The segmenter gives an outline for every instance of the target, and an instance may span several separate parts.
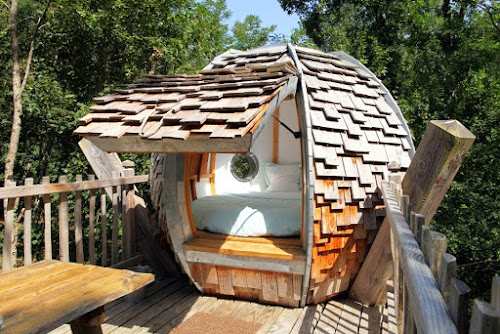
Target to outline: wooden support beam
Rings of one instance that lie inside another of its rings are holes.
[[[386,282],[392,277],[392,256],[390,244],[390,223],[385,219],[378,233],[380,237],[376,237],[372,245],[371,249],[362,266],[350,290],[350,297],[366,305],[375,305],[381,299],[382,295],[385,291]],[[384,265],[379,264],[384,263]]]
[[[124,169],[122,165],[121,161],[117,153],[106,153],[100,149],[87,139],[84,138],[79,141],[78,145],[79,145],[86,158],[89,162],[98,179],[108,179],[112,178],[112,173],[115,171],[121,174]],[[107,187],[105,190],[110,199],[112,198],[112,191],[111,187]]]
[[[215,176],[215,169],[216,157],[216,153],[211,153],[210,164],[210,174],[209,181],[210,179],[211,193],[212,195],[216,195]]]
[[[173,259],[174,257],[168,246],[164,241],[162,242],[165,238],[163,234],[151,219],[151,214],[146,206],[144,199],[135,194],[132,187],[127,193],[130,195],[129,202],[134,204],[134,219],[132,223],[135,227],[132,231],[132,250],[134,254],[135,242],[141,250],[148,262],[159,277],[172,276],[177,277],[181,275],[179,268]],[[118,155],[115,153],[106,153],[86,139],[82,139],[79,143],[80,147],[89,161],[94,171],[99,179],[118,178],[121,173],[126,174]],[[118,261],[117,256],[118,244],[118,220],[113,221],[111,260],[111,264],[116,264]],[[121,192],[117,187],[108,187],[106,192],[112,201],[114,212],[113,218],[117,219],[119,210],[118,205]]]
[[[474,135],[458,121],[454,120],[446,121],[439,120],[430,122],[402,182],[403,193],[409,196],[414,211],[425,216],[426,224],[429,224],[456,174],[462,162],[472,145],[475,139]]]
[[[420,214],[426,214],[424,221],[428,224],[436,211],[464,158],[475,138],[459,121],[431,121],[403,180],[403,193],[409,196],[412,210]],[[374,305],[385,288],[385,281],[392,273],[392,263],[380,255],[390,251],[389,235],[390,227],[384,222],[355,280],[350,292],[351,298],[368,305]]]
[[[279,162],[279,123],[276,119],[273,122],[273,149],[272,162],[276,164]],[[274,113],[274,117],[278,118],[279,120],[279,106]]]

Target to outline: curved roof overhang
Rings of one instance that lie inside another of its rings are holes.
[[[147,75],[138,83],[109,95],[95,99],[96,105],[91,107],[91,113],[80,120],[80,126],[74,133],[85,137],[103,150],[110,152],[161,153],[184,152],[222,152],[227,153],[248,152],[251,146],[264,124],[265,115],[271,115],[284,99],[295,96],[297,85],[296,69],[293,62],[287,55],[282,46],[274,50],[239,52],[231,50],[224,55],[237,55],[232,66],[220,68],[212,68],[217,63],[217,59],[196,75]]]

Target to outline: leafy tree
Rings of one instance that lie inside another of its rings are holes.
[[[233,40],[230,46],[233,48],[241,50],[246,50],[262,46],[268,43],[272,36],[270,35],[276,30],[276,25],[272,25],[268,27],[261,27],[262,21],[258,16],[252,15],[246,15],[244,22],[236,21],[232,29]]]
[[[5,161],[5,166],[4,179],[13,181],[14,167],[19,144],[19,139],[21,131],[21,119],[23,112],[22,99],[22,95],[29,77],[35,43],[37,35],[46,13],[50,5],[50,0],[39,17],[29,41],[29,47],[27,52],[24,56],[20,47],[18,18],[19,4],[19,0],[12,0],[9,5],[5,4],[8,8],[8,29],[10,36],[10,46],[12,57],[12,93],[13,103],[12,124],[8,149]],[[21,71],[21,63],[23,55],[25,58],[24,75]]]

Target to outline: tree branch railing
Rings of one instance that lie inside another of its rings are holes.
[[[33,263],[32,244],[39,240],[32,240],[32,224],[33,208],[40,208],[40,225],[43,220],[43,259],[54,259],[54,252],[62,262],[74,261],[80,263],[97,264],[98,256],[95,249],[100,247],[100,262],[101,266],[116,265],[118,262],[128,260],[136,255],[135,220],[135,184],[148,181],[148,175],[134,175],[134,169],[125,169],[123,177],[115,173],[110,179],[96,180],[92,174],[84,182],[81,175],[77,175],[74,182],[68,182],[67,176],[59,176],[57,183],[50,183],[49,178],[45,176],[40,184],[33,184],[33,179],[27,178],[22,186],[16,186],[15,182],[6,181],[6,186],[0,189],[0,198],[6,202],[4,216],[2,248],[2,270],[7,271],[17,266],[28,265]],[[17,256],[18,233],[21,224],[23,229],[22,242],[23,256]],[[57,215],[53,214],[53,199],[57,199]],[[52,238],[52,231],[58,232],[58,241]],[[58,246],[58,253],[52,250],[53,244]],[[70,253],[70,244],[74,243],[74,252]],[[111,189],[110,196],[106,194],[105,188]],[[18,209],[16,203],[22,203],[23,207]]]
[[[397,326],[400,333],[498,333],[500,329],[500,277],[493,278],[491,304],[478,299],[474,300],[472,316],[468,327],[467,311],[469,304],[470,287],[456,277],[457,264],[454,256],[446,252],[447,246],[447,239],[444,234],[431,230],[425,223],[425,216],[412,212],[410,199],[407,195],[403,195],[400,184],[395,176],[390,183],[384,183],[382,190],[386,207],[386,219],[390,224],[390,231],[393,266],[393,277]]]

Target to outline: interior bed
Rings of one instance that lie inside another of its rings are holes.
[[[253,192],[241,194],[229,193],[199,198],[192,203],[193,218],[197,229],[217,233],[235,236],[254,237],[270,236],[281,237],[287,237],[300,236],[302,207],[301,202],[301,192]]]

